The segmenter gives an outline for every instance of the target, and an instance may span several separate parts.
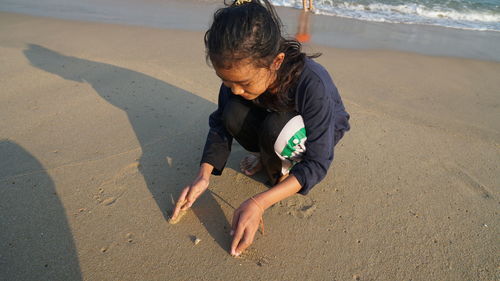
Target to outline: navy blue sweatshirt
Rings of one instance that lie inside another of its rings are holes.
[[[305,195],[318,183],[325,177],[334,157],[334,147],[337,143],[349,129],[349,115],[345,109],[337,89],[328,73],[322,66],[311,59],[307,59],[294,93],[295,101],[295,110],[303,117],[307,138],[305,144],[306,150],[301,162],[297,163],[290,171],[297,179],[301,186],[299,193]],[[221,175],[229,156],[233,137],[225,129],[222,120],[222,112],[232,93],[230,89],[222,84],[219,94],[217,110],[210,115],[209,122],[210,128],[202,157],[201,163],[208,163],[214,166],[213,175]]]

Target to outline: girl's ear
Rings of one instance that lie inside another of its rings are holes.
[[[278,70],[281,66],[284,60],[285,56],[286,55],[282,52],[281,51],[274,59],[272,65],[273,70]]]

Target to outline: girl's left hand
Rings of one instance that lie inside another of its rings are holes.
[[[258,230],[259,224],[262,218],[263,213],[263,209],[250,199],[248,199],[244,202],[243,202],[233,215],[231,235],[234,235],[233,240],[231,246],[231,255],[238,257],[247,247],[251,245],[254,239],[256,231]]]

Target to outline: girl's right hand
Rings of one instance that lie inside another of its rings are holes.
[[[208,179],[202,177],[198,177],[191,185],[185,187],[182,191],[176,204],[175,209],[171,218],[171,219],[175,220],[181,210],[186,210],[192,206],[197,199],[208,187],[209,183]]]

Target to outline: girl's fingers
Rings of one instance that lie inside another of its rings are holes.
[[[259,226],[259,222],[260,216],[255,218],[255,212],[252,216],[252,213],[256,210],[249,210],[248,206],[244,202],[235,212],[233,216],[232,225],[232,232],[234,233],[233,240],[231,246],[231,255],[238,256],[250,246],[254,240],[255,234]]]
[[[189,192],[186,197],[187,202],[186,202],[184,210],[185,209],[190,208],[199,195],[201,193],[196,188],[192,187],[191,188]]]
[[[243,234],[243,238],[242,238],[237,246],[235,251],[237,256],[238,256],[243,252],[252,244],[255,232],[256,231],[252,231],[247,228],[244,232]]]
[[[172,218],[176,218],[181,209],[185,203],[186,197],[189,191],[189,187],[185,187],[187,188],[184,188],[176,204],[174,212],[172,216]]]
[[[186,197],[186,202],[183,208],[181,209],[185,210],[191,207],[201,193],[199,190],[193,187],[192,186],[187,196]]]
[[[231,230],[232,235],[234,235],[234,231],[235,232],[238,225],[240,213],[240,209],[238,207],[234,213],[232,221]]]
[[[241,227],[237,227],[239,228],[236,228],[231,246],[231,255],[236,256],[240,256],[238,255],[242,253],[240,252],[239,254],[236,250],[239,244],[242,237],[243,237],[244,229]]]
[[[191,185],[185,199],[187,201],[182,210],[185,210],[191,207],[197,199],[208,187],[208,182],[204,181],[197,180],[196,182]]]

